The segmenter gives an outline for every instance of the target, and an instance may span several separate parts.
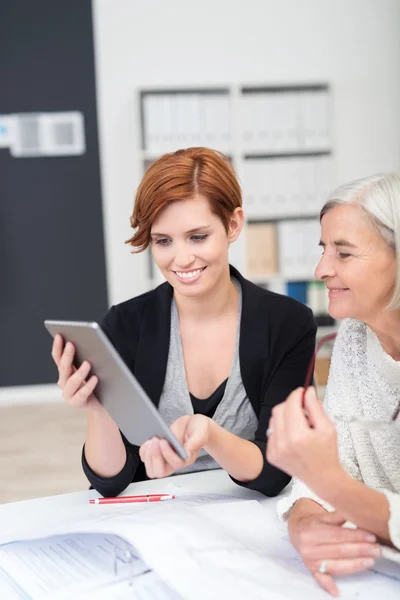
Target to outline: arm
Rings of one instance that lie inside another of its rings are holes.
[[[258,427],[255,436],[254,442],[250,442],[259,450],[262,456],[262,467],[257,477],[250,478],[238,477],[229,471],[235,482],[244,487],[258,491],[268,496],[277,496],[290,481],[290,476],[270,463],[266,456],[267,441],[266,432],[274,407],[284,401],[292,390],[304,383],[309,363],[312,357],[315,345],[316,325],[310,310],[304,323],[298,329],[289,349],[282,358],[271,379],[267,384],[263,397],[260,410]]]
[[[391,541],[400,547],[398,536],[400,516],[399,496],[395,494],[391,495],[374,490],[355,480],[345,471],[340,463],[337,447],[337,436],[335,427],[325,413],[312,388],[306,392],[304,408],[301,388],[291,394],[287,401],[274,412],[272,422],[273,432],[271,436],[268,454],[271,461],[290,473],[294,474],[307,484],[321,497],[331,504],[344,518],[374,534],[387,543]],[[391,531],[395,532],[396,538],[391,539]]]
[[[91,485],[103,496],[114,496],[119,494],[131,483],[140,468],[139,448],[128,442],[108,413],[101,406],[101,410],[88,410],[87,437],[82,452],[82,467]],[[132,361],[130,356],[129,349],[123,336],[124,326],[120,321],[117,310],[113,306],[105,316],[101,325],[108,338],[126,363],[131,367]]]
[[[95,414],[89,414],[86,441],[82,451],[82,467],[85,474],[92,487],[105,497],[115,496],[121,493],[132,481],[138,470],[140,463],[138,448],[130,444],[122,434],[107,412],[104,419],[100,418]]]
[[[346,355],[344,351],[346,344],[346,334],[342,325],[335,342],[329,373],[328,383],[324,400],[324,409],[327,414],[345,414],[342,399],[349,397],[346,387],[341,375],[347,372],[349,368],[344,359]],[[345,470],[356,480],[362,480],[350,430],[347,422],[342,418],[336,425],[337,437],[340,461]],[[321,498],[302,481],[295,479],[290,494],[278,502],[277,507],[279,518],[287,518],[289,514],[292,519],[291,507],[302,498],[307,498],[313,500],[313,504],[316,509],[318,504],[328,511],[333,510],[332,506],[326,501]]]
[[[359,527],[367,529],[372,532],[380,539],[389,545],[392,542],[389,531],[389,518],[390,514],[388,497],[381,492],[369,488],[364,484],[351,478],[342,468],[339,468],[333,476],[329,484],[323,479],[320,485],[316,480],[313,486],[316,491],[329,502],[349,521],[353,522]],[[396,519],[400,518],[400,513]]]

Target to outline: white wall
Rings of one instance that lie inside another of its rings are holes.
[[[122,242],[130,236],[129,217],[132,209],[134,193],[141,176],[136,150],[139,146],[136,94],[137,88],[155,86],[198,85],[228,83],[276,83],[327,82],[332,85],[334,112],[334,146],[338,183],[374,172],[400,169],[400,1],[394,0],[237,0],[93,0],[101,157],[110,302],[116,303],[146,290],[146,260],[143,255],[133,256]]]

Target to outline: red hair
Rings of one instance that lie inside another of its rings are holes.
[[[138,252],[145,250],[151,242],[151,228],[159,213],[171,202],[190,199],[196,194],[201,194],[209,201],[212,212],[220,218],[228,233],[230,217],[235,209],[242,206],[242,200],[241,189],[230,161],[224,154],[204,147],[194,147],[177,151],[162,156],[152,164],[145,174],[137,190],[133,213],[130,220],[132,228],[136,229],[135,233],[127,242]]]

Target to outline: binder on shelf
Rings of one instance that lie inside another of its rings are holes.
[[[249,277],[266,276],[277,273],[277,259],[276,234],[276,225],[267,223],[255,224],[248,224],[246,231],[247,255],[247,274]]]
[[[304,281],[289,281],[287,284],[287,295],[291,297],[304,304],[307,304],[308,297],[307,299],[308,282]]]
[[[314,314],[318,326],[330,326],[334,324],[334,319],[330,316],[328,311],[329,305],[328,291],[324,282],[316,280],[309,282],[307,288],[307,304]]]
[[[270,95],[271,106],[273,113],[271,116],[273,119],[271,126],[272,150],[277,151],[291,152],[299,150],[299,131],[298,110],[297,106],[298,102],[298,94],[290,92],[278,92]]]
[[[315,174],[316,204],[316,212],[319,213],[319,212],[329,196],[334,189],[335,185],[334,171],[333,166],[333,157],[329,155],[327,156],[322,156],[315,160]]]
[[[330,146],[329,117],[329,102],[328,89],[309,91],[301,93],[300,110],[300,116],[302,124],[300,132],[301,148],[307,150],[328,150]]]
[[[206,146],[225,152],[230,152],[232,145],[232,123],[230,101],[228,94],[206,94],[201,98],[202,110],[202,121],[203,127],[201,135],[202,143]]]
[[[242,142],[244,151],[258,153],[292,152],[299,149],[299,145],[298,92],[289,92],[283,90],[268,90],[243,94],[242,115],[243,128],[242,133]]]
[[[185,130],[186,142],[185,146],[200,146],[202,142],[201,102],[202,102],[203,98],[200,94],[182,94],[179,99],[182,111],[183,109]]]
[[[328,194],[328,188],[332,188],[332,158],[328,156],[301,156],[292,158],[246,159],[243,171],[244,206],[247,217],[251,219],[260,219],[294,217],[302,215],[311,216],[318,214]]]
[[[174,98],[169,95],[161,95],[157,98],[160,104],[161,118],[161,129],[162,133],[161,138],[161,144],[160,153],[168,152],[175,149],[174,143],[173,118],[173,106]]]
[[[143,99],[143,115],[144,121],[143,126],[144,140],[143,138],[144,149],[150,152],[161,147],[161,124],[162,116],[157,96],[146,94]]]
[[[287,279],[302,280],[309,280],[313,279],[313,274],[319,260],[320,254],[319,244],[320,229],[318,221],[314,219],[313,220],[291,221],[281,221],[278,225],[278,246],[280,270],[281,274]]]

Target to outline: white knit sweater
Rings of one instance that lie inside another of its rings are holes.
[[[345,418],[336,422],[340,459],[343,467],[354,479],[364,482],[368,487],[380,490],[388,499],[390,508],[389,531],[393,545],[400,550],[400,422],[393,426],[373,432],[366,431],[356,424],[347,422],[346,417],[350,415],[361,415],[373,419],[390,419],[400,398],[400,363],[392,359],[383,349],[377,337],[364,323],[351,319],[347,319],[342,322],[334,346],[324,406],[327,414],[339,414]],[[301,498],[310,498],[318,502],[329,510],[333,509],[320,499],[299,480],[295,480],[290,494],[278,502],[278,515],[284,518],[295,501]]]

